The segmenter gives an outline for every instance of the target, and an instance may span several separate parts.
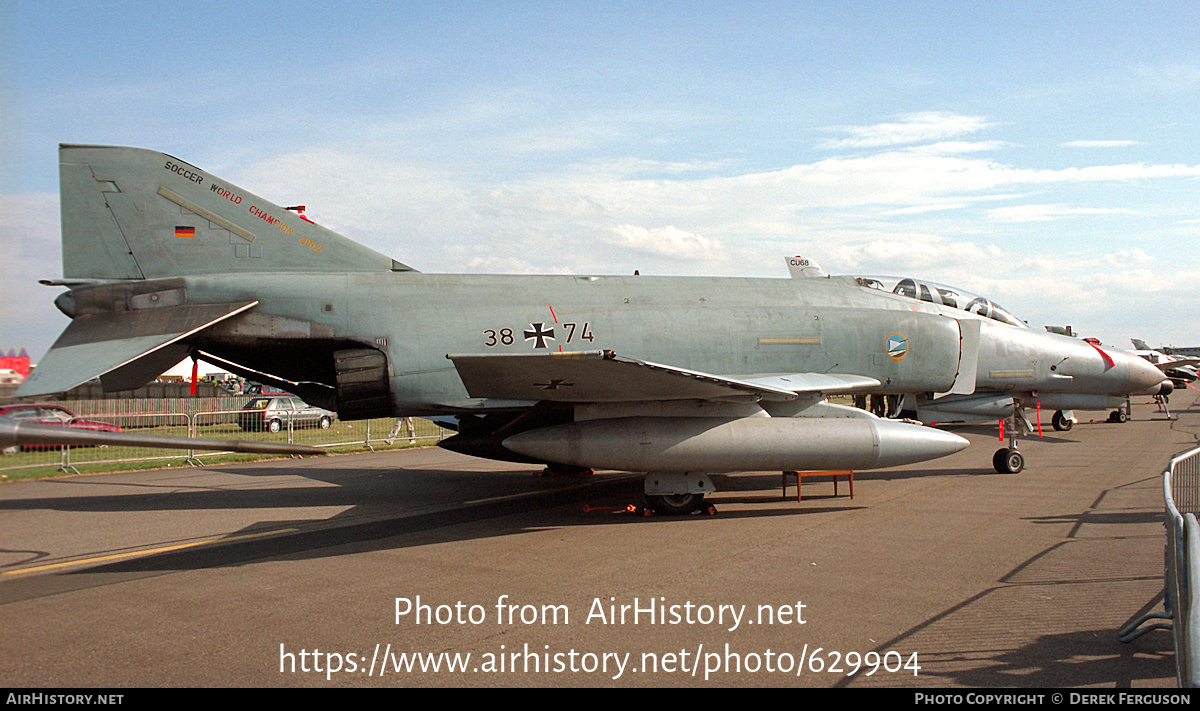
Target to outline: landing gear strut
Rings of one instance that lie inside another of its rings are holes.
[[[1017,437],[1022,428],[1027,432],[1032,429],[1024,414],[1024,410],[1020,401],[1014,397],[1012,414],[1004,420],[1005,425],[1009,430],[1008,447],[997,450],[993,456],[993,466],[998,473],[1018,473],[1024,469],[1024,458],[1017,446]]]
[[[1127,396],[1126,402],[1123,408],[1119,408],[1111,412],[1106,422],[1113,423],[1125,423],[1131,414],[1131,407],[1130,400]]]

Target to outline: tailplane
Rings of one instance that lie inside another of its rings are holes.
[[[137,148],[71,145],[60,145],[60,177],[64,279],[143,279],[200,274],[277,271],[310,272],[351,271],[412,271],[409,267],[312,222],[299,215],[166,154]]]

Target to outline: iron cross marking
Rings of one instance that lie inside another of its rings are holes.
[[[546,383],[536,383],[535,386],[545,390],[557,390],[563,387],[568,387],[576,385],[572,382],[569,382],[565,379],[551,379]]]
[[[553,328],[545,329],[543,323],[539,322],[530,324],[530,329],[524,331],[525,341],[536,340],[534,348],[541,349],[547,348],[546,340],[555,340]]]

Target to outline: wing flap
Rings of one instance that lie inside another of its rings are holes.
[[[106,390],[120,390],[138,387],[187,355],[187,346],[179,342],[188,336],[254,307],[258,301],[201,305],[184,305],[126,311],[78,315],[68,326],[18,390],[17,397],[48,395],[66,391],[100,375]]]
[[[775,400],[792,400],[802,393],[827,392],[856,392],[880,386],[876,379],[850,375],[802,374],[767,375],[738,378],[716,375],[618,356],[610,351],[531,354],[452,354],[447,356],[454,363],[470,397],[506,400],[539,400],[557,402],[617,402],[736,398],[741,397]]]
[[[871,377],[848,374],[802,373],[792,373],[783,375],[757,376],[746,379],[746,382],[758,385],[771,385],[779,389],[787,390],[796,395],[808,393],[832,395],[866,393],[881,386],[881,381]]]

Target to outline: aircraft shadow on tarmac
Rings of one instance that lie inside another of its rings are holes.
[[[1170,632],[1155,632],[1145,635],[1129,645],[1117,641],[1115,629],[1098,628],[1036,635],[1031,641],[997,653],[991,643],[975,638],[975,648],[943,646],[937,654],[924,654],[921,660],[922,685],[932,686],[931,678],[958,687],[988,688],[998,685],[1029,688],[1083,688],[1090,687],[1129,688],[1140,685],[1141,680],[1158,680],[1173,675],[1175,649]],[[910,638],[919,638],[922,632],[932,631],[957,616],[970,616],[976,607],[990,607],[997,603],[990,598],[1003,597],[1006,588],[1001,586],[985,591],[880,648],[894,647]],[[847,687],[870,685],[865,679],[850,677],[840,681],[836,686]],[[1161,608],[1161,596],[1149,601],[1139,614]],[[978,663],[981,656],[986,657],[986,664]]]
[[[397,469],[386,459],[368,455],[352,467],[350,457],[307,461],[300,467],[294,460],[247,466],[221,466],[219,472],[263,481],[264,485],[228,486],[205,483],[206,479],[159,471],[159,476],[120,482],[119,489],[142,488],[145,493],[74,495],[0,501],[0,510],[48,510],[103,513],[212,510],[346,508],[333,516],[263,521],[226,534],[228,542],[219,540],[186,548],[60,573],[59,577],[107,573],[142,574],[233,565],[284,555],[314,558],[341,555],[346,545],[358,551],[399,548],[430,543],[513,535],[550,526],[637,524],[639,517],[598,511],[586,514],[567,503],[619,509],[642,500],[640,475],[605,473],[590,478],[536,477],[533,469],[503,470],[480,469],[469,460]],[[782,496],[779,473],[745,473],[713,476],[717,486],[716,505],[745,505],[718,512],[722,518],[755,518],[805,515],[869,508],[869,501],[849,499],[847,482],[839,483],[839,500],[832,503],[833,489],[830,480],[809,480],[804,484],[805,500],[797,503],[791,480],[786,498]],[[972,476],[1003,476],[973,457],[954,462],[855,472],[857,482]],[[995,437],[994,426],[966,425],[958,428],[976,441],[971,452],[987,446],[976,440]],[[71,486],[113,486],[102,478],[70,478]],[[463,527],[456,524],[495,519],[489,527]],[[688,517],[671,517],[673,525],[689,525]],[[1048,437],[1044,442],[1072,442]],[[29,565],[28,559],[6,567]]]
[[[91,586],[98,575],[112,581],[176,571],[231,566],[283,556],[307,559],[343,555],[349,547],[358,552],[516,535],[549,527],[638,525],[643,517],[618,512],[628,504],[641,501],[641,476],[606,472],[589,478],[535,477],[535,470],[489,471],[334,467],[304,468],[302,476],[328,486],[296,484],[281,480],[278,485],[239,487],[206,486],[172,478],[119,483],[119,488],[142,487],[146,493],[60,496],[0,501],[0,510],[47,510],[102,513],[260,509],[346,507],[345,511],[326,518],[275,519],[249,525],[203,546],[187,539],[161,541],[158,545],[191,544],[185,548],[59,572],[55,589]],[[840,505],[831,506],[832,484],[821,480],[805,483],[806,500],[797,504],[792,481],[786,501],[781,495],[779,474],[714,475],[718,490],[715,505],[750,505],[718,512],[721,518],[754,518],[828,513],[870,507],[849,498],[847,482],[840,482]],[[918,470],[856,472],[856,480],[975,474],[973,469]],[[32,576],[0,582],[0,598],[11,599],[35,595],[36,581],[47,576]],[[296,468],[223,467],[221,472],[263,479],[286,471],[293,479]],[[656,517],[676,525],[702,524],[709,516]],[[72,478],[71,485],[111,487],[99,478]],[[47,554],[28,550],[32,556],[4,567],[22,567]],[[487,527],[459,525],[490,519]],[[426,492],[416,501],[411,495],[416,489]],[[473,499],[463,502],[463,491]],[[588,514],[583,503],[595,508]]]
[[[921,684],[928,686],[934,678],[962,687],[990,688],[998,685],[1035,688],[1100,687],[1130,688],[1142,680],[1157,680],[1174,675],[1174,640],[1170,631],[1154,630],[1126,644],[1118,641],[1118,630],[1147,613],[1162,610],[1164,597],[1161,586],[1138,609],[1124,608],[1130,598],[1121,596],[1111,611],[1095,598],[1096,586],[1139,580],[1161,582],[1161,558],[1143,561],[1114,580],[1110,571],[1089,565],[1097,551],[1110,541],[1127,537],[1130,525],[1160,523],[1162,513],[1111,513],[1087,510],[1073,514],[1026,519],[1049,524],[1078,523],[1062,539],[1024,560],[989,587],[877,646],[876,651],[905,648],[938,649],[936,654],[922,653]],[[1032,633],[1031,628],[1053,628],[1068,610],[1111,621],[1109,626],[1063,632]],[[983,635],[975,624],[979,619],[1006,619],[1010,622]],[[862,677],[846,677],[835,686],[846,687],[889,683]],[[1082,525],[1091,526],[1085,535],[1079,531]]]

